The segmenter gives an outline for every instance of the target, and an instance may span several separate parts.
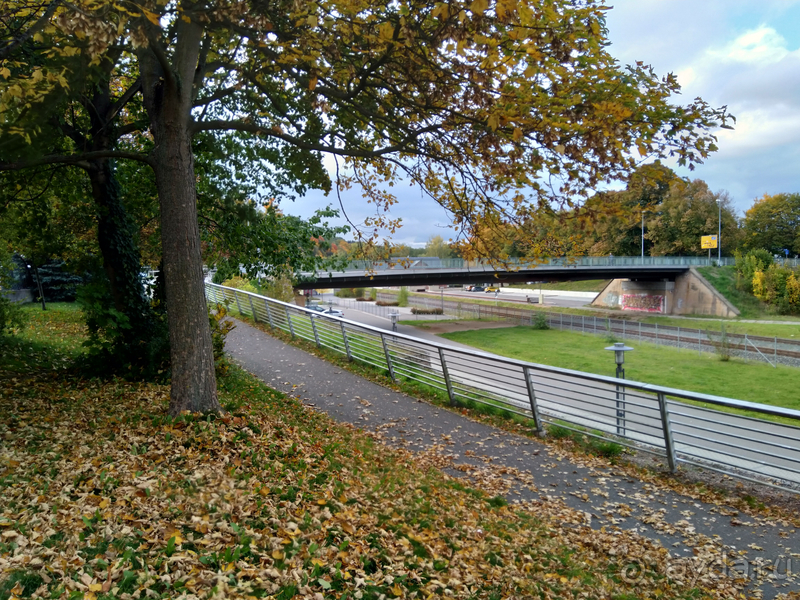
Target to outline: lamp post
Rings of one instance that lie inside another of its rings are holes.
[[[642,210],[641,219],[641,252],[642,264],[644,264],[644,214],[648,211]]]
[[[718,208],[718,234],[717,238],[718,256],[718,266],[720,266],[721,256],[721,198],[717,198]]]
[[[617,435],[625,435],[625,405],[624,386],[616,385],[616,427]],[[623,342],[618,342],[613,345],[604,349],[615,353],[616,372],[617,379],[625,379],[624,362],[624,356],[625,352],[634,350],[634,348],[626,346]]]

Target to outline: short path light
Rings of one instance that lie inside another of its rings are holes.
[[[625,435],[625,403],[624,386],[616,385],[616,422],[617,435]],[[625,379],[625,372],[623,367],[625,358],[624,357],[625,352],[634,350],[634,348],[627,346],[623,342],[618,342],[613,345],[605,348],[605,350],[614,351],[615,355],[616,371],[616,377],[620,379]]]
[[[399,318],[400,314],[401,313],[395,312],[389,312],[388,315],[391,321],[392,326],[392,330],[393,332],[397,332],[397,322]]]

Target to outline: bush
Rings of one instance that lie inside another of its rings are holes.
[[[726,329],[725,324],[721,322],[721,327],[719,337],[718,339],[714,339],[710,333],[706,332],[708,338],[714,348],[716,353],[721,361],[725,362],[729,361],[732,355],[731,350],[731,344]]]
[[[370,300],[375,301],[377,300],[377,290],[376,288],[372,288],[370,289],[369,298]]]
[[[226,337],[235,326],[233,322],[226,318],[228,315],[227,308],[224,304],[219,303],[209,306],[208,312],[209,322],[211,330],[212,342],[216,376],[221,377],[227,375],[229,370],[229,366],[225,360],[224,350],[225,348]]]
[[[240,276],[234,276],[222,282],[222,285],[242,290],[243,291],[254,293],[258,293],[259,291],[256,285],[254,285],[251,281]]]
[[[547,319],[546,315],[542,312],[537,312],[533,318],[532,324],[532,328],[536,330],[546,330],[550,329]]]
[[[380,301],[376,301],[376,306],[381,306],[396,307],[400,304],[396,301],[392,302],[382,301],[378,300]]]
[[[410,310],[412,314],[421,315],[439,315],[443,314],[442,308],[420,308],[414,307]]]
[[[773,263],[765,270],[756,270],[752,282],[753,294],[759,299],[769,304],[778,312],[782,314],[788,314],[800,312],[800,273],[788,268]]]
[[[408,306],[409,294],[407,287],[401,287],[398,297],[397,301],[399,307],[404,307]]]
[[[334,294],[336,297],[345,298],[353,298],[357,297],[356,294],[356,288],[342,288],[335,291]]]
[[[766,250],[762,248],[750,250],[745,256],[737,252],[736,259],[737,287],[741,290],[751,293],[754,293],[753,284],[754,277],[757,271],[763,271],[773,264],[773,256]]]
[[[86,369],[99,374],[117,373],[123,377],[151,381],[163,381],[168,378],[170,365],[170,346],[167,319],[163,302],[156,300],[128,305],[128,314],[116,309],[105,274],[101,271],[96,274],[92,282],[81,287],[77,294],[77,302],[81,307],[88,332],[87,340],[83,345],[88,349],[83,361]]]

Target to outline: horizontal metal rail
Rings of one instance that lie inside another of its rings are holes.
[[[665,457],[673,471],[678,463],[701,465],[744,479],[770,478],[766,483],[796,492],[800,477],[800,411],[537,364],[428,341],[331,316],[247,292],[207,283],[205,291],[210,302],[225,302],[254,319],[389,373],[396,380],[407,380],[448,395],[451,402],[472,402],[530,419],[535,429],[546,423]],[[754,415],[781,417],[793,425],[769,421]]]

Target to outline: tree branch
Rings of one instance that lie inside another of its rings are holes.
[[[16,48],[28,40],[45,26],[50,19],[61,2],[61,0],[53,0],[39,19],[24,33],[14,39],[4,47],[0,48],[0,60],[4,60],[9,57]]]
[[[147,164],[154,168],[154,162],[148,155],[130,152],[112,151],[108,151],[102,151],[90,152],[74,155],[53,155],[27,161],[21,161],[13,163],[8,163],[0,162],[0,171],[12,171],[25,169],[43,165],[54,164],[69,164],[86,168],[88,167],[88,161],[101,159],[114,158],[133,160]]]
[[[196,122],[192,129],[193,133],[201,131],[223,131],[227,130],[247,132],[260,135],[267,135],[284,141],[300,149],[327,153],[358,158],[372,158],[408,150],[410,144],[419,137],[439,129],[440,125],[432,125],[406,135],[405,139],[393,145],[374,150],[358,149],[348,149],[329,145],[309,143],[301,138],[276,131],[275,129],[241,121],[213,120],[214,121]],[[414,154],[421,154],[417,148]]]

